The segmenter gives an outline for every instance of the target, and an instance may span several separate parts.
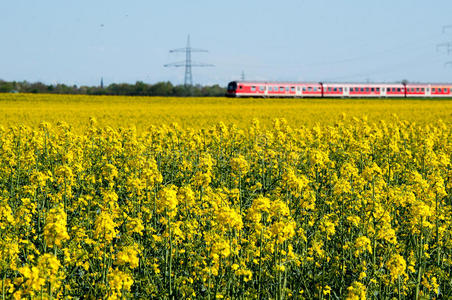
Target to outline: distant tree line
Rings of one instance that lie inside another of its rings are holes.
[[[40,82],[31,83],[26,81],[18,82],[15,81],[11,82],[0,80],[0,93],[39,93],[62,94],[76,94],[99,95],[116,95],[139,96],[185,96],[208,97],[224,96],[227,90],[219,85],[205,86],[198,85],[194,86],[174,85],[170,82],[160,82],[153,84],[149,84],[139,81],[134,84],[122,83],[114,83],[104,87],[96,86],[71,86],[63,84],[52,84],[48,85]]]

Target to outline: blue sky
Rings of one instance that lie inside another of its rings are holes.
[[[198,0],[187,1],[179,0],[156,1],[142,0],[119,1],[75,0],[1,0],[0,19],[0,79],[8,80],[85,85],[98,85],[102,76],[105,83],[143,81],[149,83],[168,80],[176,84],[184,83],[184,68],[164,68],[164,64],[184,60],[184,54],[168,53],[170,49],[184,47],[189,33],[193,47],[207,49],[209,53],[192,53],[193,61],[214,64],[213,68],[193,68],[193,81],[197,83],[226,85],[228,81],[239,78],[243,70],[247,79],[259,80],[356,81],[399,81],[452,82],[452,65],[444,66],[447,61],[452,61],[445,48],[436,49],[438,44],[452,41],[452,27],[443,32],[443,25],[452,25],[452,1],[448,0],[381,0],[377,1],[351,0],[284,0],[276,1],[232,0],[228,1]]]

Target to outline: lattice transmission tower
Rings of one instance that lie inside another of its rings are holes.
[[[169,51],[170,53],[179,52],[185,52],[186,56],[185,61],[178,62],[166,64],[165,63],[164,67],[185,67],[185,71],[184,84],[186,86],[193,86],[192,73],[192,67],[212,67],[215,65],[202,63],[193,62],[191,59],[191,52],[208,52],[207,50],[194,48],[190,47],[190,35],[188,35],[186,47],[182,48],[174,49]]]
[[[442,49],[446,50],[445,51],[448,55],[452,53],[452,43],[450,42],[444,42],[436,45],[436,50],[439,51]],[[452,28],[452,25],[445,25],[444,27],[443,25],[442,32],[443,34],[447,32],[448,30]],[[444,63],[445,66],[452,65],[452,61],[448,61]]]

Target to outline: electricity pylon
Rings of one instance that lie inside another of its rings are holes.
[[[165,64],[164,67],[185,67],[185,72],[184,85],[187,86],[191,86],[193,85],[192,74],[192,67],[210,67],[215,65],[202,63],[192,62],[191,57],[191,53],[194,52],[209,52],[206,50],[202,49],[192,48],[190,45],[190,35],[188,35],[187,42],[187,44],[185,48],[181,48],[175,49],[169,51],[170,53],[179,52],[185,52],[186,56],[186,57],[185,61],[172,63],[168,64]]]
[[[436,50],[439,51],[444,48],[448,55],[452,53],[452,43],[450,42],[445,42],[436,45]],[[443,25],[442,32],[443,34],[446,33],[449,28],[452,28],[452,25],[445,25],[444,27]],[[448,62],[444,63],[444,66],[452,65],[452,61],[446,61]]]

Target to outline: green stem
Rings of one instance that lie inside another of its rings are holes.
[[[415,299],[418,300],[419,298],[420,287],[422,275],[422,264],[423,248],[423,244],[422,227],[423,221],[421,216],[420,236],[419,249],[419,263],[418,276],[416,286],[416,294]]]
[[[171,300],[172,294],[172,251],[173,247],[172,242],[171,223],[171,218],[169,215],[168,219],[169,235],[170,244],[169,263],[169,296]]]
[[[260,238],[259,255],[259,264],[258,287],[258,291],[259,299],[262,299],[261,293],[261,289],[262,267],[262,253],[263,235],[263,230],[264,228],[262,226]]]
[[[441,248],[439,241],[439,232],[438,215],[438,197],[437,193],[435,198],[436,206],[435,210],[436,218],[436,236],[437,254],[437,264],[438,268],[440,266],[440,262]]]
[[[2,300],[5,300],[5,284],[6,272],[5,272],[3,277],[2,280]]]

